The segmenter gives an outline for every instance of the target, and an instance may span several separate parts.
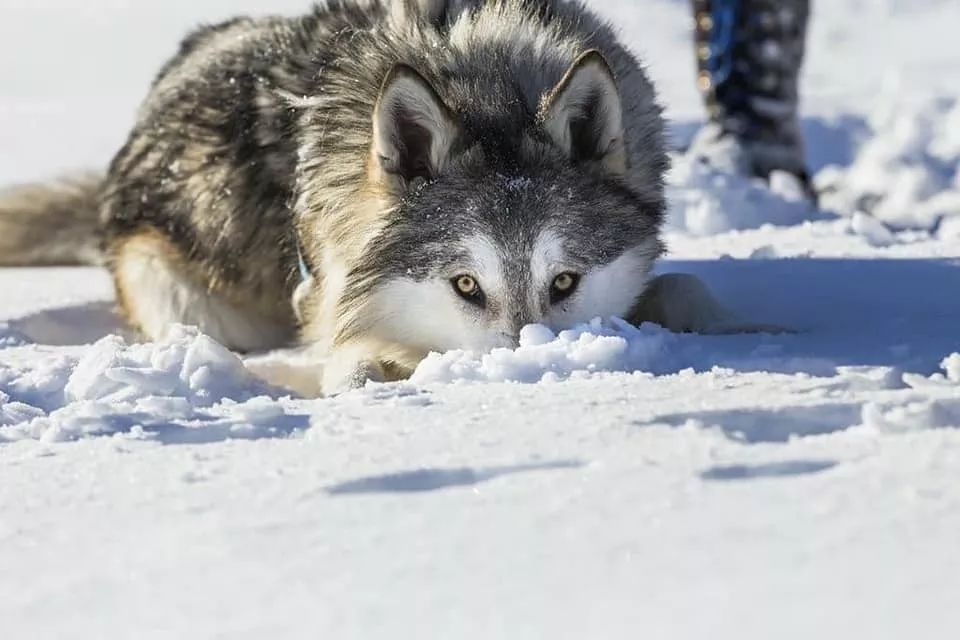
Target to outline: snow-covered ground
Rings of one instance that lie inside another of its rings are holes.
[[[275,353],[240,360],[202,335],[179,328],[162,344],[138,344],[112,312],[110,279],[99,269],[10,269],[0,271],[0,637],[7,638],[879,638],[954,638],[960,625],[960,175],[960,6],[953,0],[851,0],[817,3],[804,89],[808,150],[828,211],[811,212],[791,201],[789,183],[769,189],[678,160],[671,182],[670,256],[660,270],[698,273],[727,305],[749,320],[792,328],[792,333],[719,337],[679,335],[607,321],[556,336],[530,327],[518,351],[432,355],[408,383],[376,386],[327,400],[304,400],[278,384],[300,388],[306,369],[302,353]],[[104,165],[121,141],[152,73],[190,24],[267,6],[254,0],[0,0],[0,184]],[[701,115],[693,79],[686,0],[595,0],[647,62],[664,95],[678,143],[688,138]],[[303,1],[268,2],[271,11],[297,11]]]

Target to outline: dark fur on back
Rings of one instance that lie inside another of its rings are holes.
[[[289,207],[296,161],[295,114],[276,93],[289,66],[290,48],[284,43],[298,41],[309,28],[310,19],[298,21],[241,19],[199,30],[185,40],[178,55],[158,75],[128,141],[111,164],[104,190],[103,222],[108,252],[126,237],[150,227],[163,233],[196,268],[196,277],[212,289],[237,298],[248,296],[281,317],[290,318],[289,296],[295,281],[295,241]]]

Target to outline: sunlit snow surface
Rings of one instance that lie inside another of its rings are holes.
[[[660,271],[698,274],[724,303],[749,321],[790,328],[788,333],[729,336],[677,335],[608,318],[560,334],[528,326],[518,350],[432,354],[407,382],[369,387],[331,399],[304,399],[318,375],[309,351],[280,352],[240,358],[194,330],[177,327],[159,343],[141,344],[113,312],[110,279],[99,269],[0,269],[0,636],[14,638],[706,638],[952,638],[960,624],[960,483],[960,154],[959,47],[953,43],[960,7],[948,0],[816,3],[804,94],[804,129],[824,211],[798,203],[789,180],[762,185],[677,156],[670,180],[669,256]],[[0,182],[40,178],[79,167],[104,165],[121,142],[151,75],[189,25],[259,8],[254,1],[0,2]],[[597,0],[594,4],[616,21],[661,86],[677,142],[687,141],[699,115],[686,1]],[[285,0],[266,9],[291,13],[304,3]]]

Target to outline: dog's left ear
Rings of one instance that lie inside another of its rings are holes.
[[[612,70],[601,53],[594,49],[583,54],[576,60],[556,87],[542,98],[539,117],[541,125],[553,141],[575,162],[599,162],[608,171],[616,175],[624,175],[627,167],[623,122],[623,112],[619,90]]]
[[[418,178],[430,179],[438,175],[446,163],[459,130],[453,114],[426,79],[408,65],[397,64],[388,74],[383,84],[373,117],[373,136],[372,153],[379,180],[390,179],[401,180],[404,185]]]

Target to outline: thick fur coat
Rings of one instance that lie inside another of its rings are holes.
[[[662,250],[658,235],[665,208],[663,178],[667,165],[663,123],[653,87],[636,58],[619,43],[612,28],[574,0],[330,0],[298,18],[235,19],[193,32],[156,78],[129,137],[102,179],[67,188],[15,192],[0,200],[0,227],[16,216],[98,238],[127,319],[151,338],[160,337],[171,323],[194,324],[235,350],[260,350],[300,341],[319,345],[329,362],[323,385],[329,392],[374,379],[403,377],[432,349],[509,345],[528,321],[563,326],[597,315],[626,315],[638,308],[654,261]],[[82,258],[48,237],[45,250],[10,247],[39,244],[25,233],[4,249],[9,263]]]

